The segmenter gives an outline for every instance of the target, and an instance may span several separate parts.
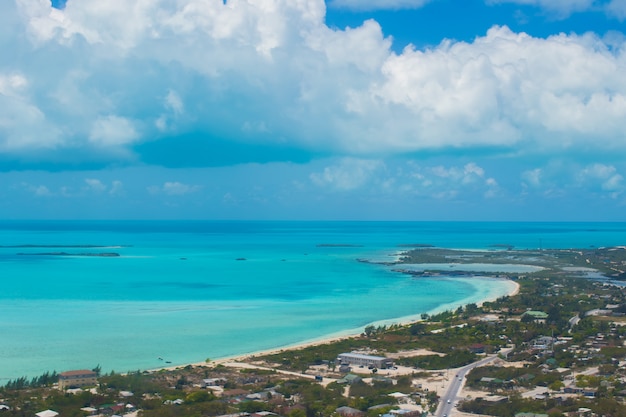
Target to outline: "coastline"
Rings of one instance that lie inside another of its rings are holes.
[[[275,348],[286,349],[312,341],[316,343],[357,334],[379,318],[394,318],[391,323],[416,321],[421,317],[402,317],[414,313],[434,313],[433,309],[457,309],[460,304],[484,302],[513,291],[509,285],[477,279],[482,289],[478,291],[469,284],[444,275],[448,268],[436,275],[395,276],[395,256],[416,247],[450,248],[453,261],[456,248],[492,248],[494,243],[504,243],[515,248],[537,248],[540,241],[544,248],[597,248],[623,245],[626,223],[414,222],[299,222],[213,222],[122,222],[77,221],[32,223],[7,223],[1,231],[3,245],[82,245],[119,246],[120,257],[20,257],[15,254],[26,249],[0,248],[4,274],[15,278],[4,282],[0,311],[4,320],[0,382],[23,377],[32,378],[51,370],[90,369],[99,364],[105,372],[131,372],[201,362],[208,358],[219,360],[236,358]],[[374,266],[354,263],[359,257],[372,260]],[[360,245],[317,247],[318,243]],[[467,262],[485,257],[467,257]]]
[[[147,372],[156,372],[166,370],[174,370],[184,368],[189,366],[196,367],[214,366],[231,364],[235,364],[247,361],[257,356],[262,356],[274,354],[289,350],[297,350],[331,343],[359,336],[362,332],[362,328],[357,329],[351,329],[329,335],[316,339],[299,342],[292,344],[243,354],[224,357],[209,361],[195,362],[156,368],[147,370]],[[514,296],[518,294],[520,290],[520,285],[516,282],[508,278],[482,277],[479,280],[491,280],[506,281],[510,286],[510,290],[505,294],[491,295],[478,301],[472,301],[461,304],[464,305],[474,302],[478,305],[493,301],[503,296]],[[420,321],[421,313],[418,315],[408,316],[400,318],[377,321],[371,324],[378,325],[390,324],[407,325]],[[429,315],[436,314],[448,310],[445,304],[428,312]],[[477,278],[475,276],[470,278],[463,278],[469,280]],[[453,278],[456,279],[464,279],[462,278]]]

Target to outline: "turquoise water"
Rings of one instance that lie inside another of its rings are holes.
[[[426,244],[454,248],[486,248],[502,243],[520,248],[577,247],[623,245],[626,228],[625,223],[445,223],[401,222],[124,222],[116,221],[0,222],[0,381],[21,376],[36,376],[46,371],[101,367],[105,372],[157,368],[169,361],[174,365],[255,352],[335,335],[358,332],[371,323],[390,323],[417,317],[421,314],[501,296],[511,290],[510,282],[499,280],[450,278],[424,279],[393,272],[390,267],[360,262],[356,259],[393,260],[402,244]],[[114,251],[117,257],[73,256]],[[67,252],[67,256],[45,255],[50,252]]]

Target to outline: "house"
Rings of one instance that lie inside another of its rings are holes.
[[[336,381],[337,383],[341,384],[345,383],[349,385],[362,381],[361,377],[357,375],[351,374],[347,374],[347,375],[340,379]]]
[[[592,414],[592,410],[588,408],[580,407],[579,409],[578,407],[577,414],[581,417],[590,417]]]
[[[392,398],[396,399],[397,402],[401,404],[403,403],[405,404],[409,402],[410,400],[410,396],[407,394],[402,393],[398,392],[394,392],[394,393],[387,394]]]
[[[42,411],[35,414],[37,417],[55,417],[59,415],[59,413],[55,411],[48,409],[43,411]]]
[[[398,382],[393,379],[388,377],[387,377],[379,375],[376,375],[372,377],[372,383],[386,384],[390,385],[394,385]]]
[[[586,397],[596,397],[597,395],[597,389],[591,388],[584,388],[582,394]]]
[[[368,411],[377,410],[384,408],[392,407],[392,405],[387,403],[383,403],[385,404],[379,404],[369,407],[368,406]]]
[[[83,408],[79,409],[87,414],[85,415],[92,416],[96,415],[98,411],[96,408],[92,407],[81,407]]]
[[[532,348],[535,349],[545,350],[546,349],[552,348],[552,347],[556,341],[556,338],[548,336],[540,336],[532,341]]]
[[[540,311],[528,310],[522,316],[522,318],[527,318],[533,321],[540,322],[544,322],[548,318],[548,314],[544,312]]]
[[[212,386],[222,386],[228,381],[224,378],[210,378],[208,379],[203,379],[201,383],[201,387],[204,388]]]
[[[580,394],[583,392],[582,388],[577,387],[573,386],[567,386],[563,388],[563,392],[567,394]]]
[[[184,402],[185,401],[179,398],[178,399],[172,400],[167,400],[162,404],[169,405],[182,405]]]
[[[334,411],[336,412],[343,417],[360,417],[365,415],[365,413],[357,409],[345,406],[343,406],[338,408]]]
[[[261,412],[256,412],[251,414],[250,417],[262,417],[277,416],[277,414],[267,411],[259,411]]]
[[[504,396],[496,395],[488,395],[490,396],[483,397],[483,401],[494,403],[499,403],[503,402],[508,401],[508,397]]]
[[[276,395],[280,395],[274,391],[262,391],[260,392],[253,393],[246,395],[245,399],[249,400],[258,401],[266,401],[275,396]]]
[[[417,410],[399,409],[389,410],[389,414],[393,417],[421,417],[422,413],[422,411]]]
[[[60,390],[64,390],[68,388],[76,388],[86,386],[97,385],[97,373],[93,371],[89,370],[73,370],[60,373],[59,378],[58,386]]]

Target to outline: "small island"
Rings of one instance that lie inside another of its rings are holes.
[[[121,255],[115,252],[109,252],[93,253],[89,252],[85,253],[77,252],[79,253],[71,253],[60,251],[62,252],[50,252],[28,253],[17,253],[18,256],[49,256],[72,257],[118,257]]]

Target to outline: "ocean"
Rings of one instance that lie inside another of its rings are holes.
[[[578,248],[625,245],[626,223],[354,222],[154,221],[0,221],[0,384],[12,378],[37,376],[45,372],[101,367],[103,371],[130,372],[240,355],[341,335],[359,333],[366,325],[398,323],[416,319],[421,315],[502,296],[511,291],[511,283],[505,280],[454,277],[418,278],[392,271],[390,266],[359,261],[385,262],[394,260],[405,245],[419,244],[468,249],[493,249],[494,245],[511,245],[517,248]]]

